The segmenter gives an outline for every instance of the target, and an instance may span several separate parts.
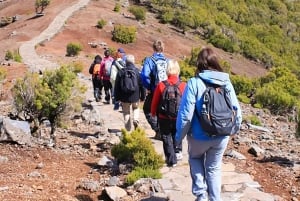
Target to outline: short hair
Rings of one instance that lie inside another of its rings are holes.
[[[154,41],[153,46],[153,50],[156,52],[163,52],[164,50],[164,42],[163,44],[162,40],[158,39],[159,40]]]
[[[200,72],[204,70],[214,70],[218,71],[223,72],[223,70],[217,58],[217,56],[214,52],[212,48],[208,47],[204,47],[199,53],[197,59],[197,67]]]
[[[130,54],[126,56],[126,63],[130,63],[134,64],[135,62],[135,57],[132,55]]]
[[[110,56],[111,53],[109,49],[106,49],[104,52],[105,57]]]
[[[180,73],[180,68],[179,63],[175,60],[170,59],[169,61],[168,59],[167,68],[167,75],[179,75]]]

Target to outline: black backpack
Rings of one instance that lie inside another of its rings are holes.
[[[120,85],[122,92],[131,94],[137,90],[139,86],[138,85],[138,76],[137,72],[133,69],[130,69],[126,67],[122,69],[121,68],[122,73],[121,76]]]
[[[196,110],[196,114],[201,125],[204,131],[210,136],[226,136],[232,134],[237,131],[236,119],[237,117],[236,111],[233,107],[230,96],[229,91],[223,86],[214,85],[206,83],[203,81],[206,86],[206,90],[204,92],[202,96],[203,102],[201,106],[201,110],[200,112]]]
[[[161,82],[164,83],[165,87],[164,91],[163,91],[161,100],[159,104],[158,112],[161,114],[170,118],[176,118],[181,100],[182,95],[180,91],[179,86],[181,82],[179,80],[176,84],[172,85],[167,81],[166,80]]]

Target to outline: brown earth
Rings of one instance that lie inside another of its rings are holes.
[[[88,75],[88,67],[96,54],[103,55],[104,47],[91,48],[88,43],[93,42],[99,43],[103,42],[113,48],[123,47],[127,53],[134,54],[139,65],[144,57],[152,53],[151,45],[154,39],[161,38],[166,43],[165,53],[169,58],[180,59],[189,55],[192,48],[207,44],[196,36],[189,33],[183,35],[170,26],[159,24],[153,14],[148,13],[146,23],[137,22],[134,18],[125,16],[130,16],[123,6],[120,13],[113,13],[114,1],[104,0],[100,1],[91,1],[85,8],[78,11],[66,21],[64,28],[54,37],[50,40],[41,44],[36,47],[38,54],[61,64],[77,61],[81,62],[85,65],[84,74]],[[99,179],[100,175],[96,173],[90,173],[91,167],[87,164],[94,164],[100,154],[72,153],[65,153],[54,149],[42,148],[32,148],[2,143],[0,147],[0,155],[9,157],[10,162],[6,164],[0,164],[0,187],[14,185],[15,194],[7,193],[0,195],[0,200],[23,200],[24,196],[29,200],[57,200],[65,195],[70,195],[82,200],[98,200],[99,194],[77,189],[75,185],[79,180],[87,175],[92,178]],[[25,5],[16,0],[7,0],[0,3],[1,17],[18,15],[20,20],[0,29],[0,60],[6,65],[2,66],[9,71],[2,98],[10,99],[8,90],[15,79],[23,76],[27,69],[23,64],[4,61],[4,55],[7,50],[16,51],[21,43],[35,37],[45,29],[58,13],[72,4],[74,0],[52,0],[49,6],[45,11],[45,16],[34,18],[34,0],[27,1]],[[296,181],[295,176],[284,168],[274,163],[259,163],[248,153],[246,148],[240,147],[239,151],[247,156],[245,164],[232,160],[242,172],[249,172],[263,187],[264,191],[276,194],[287,200],[291,200],[291,193],[285,182],[287,178],[291,178],[289,186],[299,186],[299,181]],[[249,61],[238,55],[232,55],[216,49],[221,58],[231,63],[233,73],[246,75],[250,77],[257,77],[265,74],[266,70],[254,62]],[[119,44],[111,41],[111,33],[114,24],[135,25],[138,31],[136,43],[131,44]],[[78,57],[66,57],[66,45],[71,42],[80,42],[83,46],[83,50]],[[46,164],[42,174],[43,180],[23,178],[23,177],[33,171],[41,160]],[[95,25],[99,19],[105,19],[108,24],[102,29],[97,29]],[[1,113],[5,115],[2,107]]]

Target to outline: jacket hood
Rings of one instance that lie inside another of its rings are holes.
[[[205,82],[211,84],[215,84],[221,86],[227,85],[225,84],[230,81],[229,74],[227,73],[215,71],[207,70],[205,70],[198,74],[201,79]]]

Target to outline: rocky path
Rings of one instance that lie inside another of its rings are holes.
[[[223,201],[248,201],[252,200],[263,201],[272,201],[279,200],[279,198],[270,194],[265,193],[259,190],[261,185],[253,180],[249,174],[236,172],[233,164],[229,163],[223,165],[222,172],[223,185],[222,188],[222,195]],[[184,157],[177,167],[172,168],[164,167],[161,170],[164,177],[158,181],[162,187],[162,192],[159,192],[152,197],[144,200],[165,200],[167,196],[169,200],[176,201],[183,201],[194,200],[194,197],[191,193],[191,181],[189,173],[189,169],[187,153],[187,146],[185,141],[184,146]],[[20,47],[19,51],[24,63],[28,66],[30,70],[36,72],[45,70],[45,67],[50,68],[55,68],[59,65],[39,57],[34,49],[36,45],[46,40],[50,40],[63,26],[68,17],[72,16],[72,13],[88,4],[89,0],[79,0],[78,2],[66,9],[57,16],[47,29],[43,31],[40,35],[27,42],[23,43]],[[111,114],[106,116],[107,118],[103,119],[105,130],[109,129],[111,130],[123,128],[122,113],[112,110],[112,105],[106,105],[94,103],[95,109],[102,113]],[[141,111],[141,126],[145,128],[148,135],[152,137],[153,134]],[[92,89],[90,79],[82,77],[81,79],[87,83],[89,89],[87,93],[87,97],[92,97]],[[152,140],[155,147],[158,153],[163,153],[161,141]]]

